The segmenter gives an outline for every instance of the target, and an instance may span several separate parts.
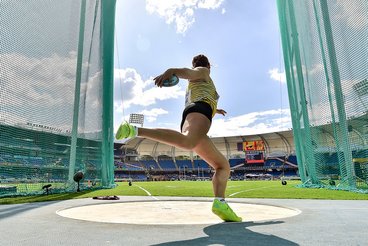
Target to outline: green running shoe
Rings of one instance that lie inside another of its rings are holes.
[[[136,127],[132,125],[127,122],[121,124],[115,136],[117,140],[119,140],[129,138],[133,138],[137,136],[137,129]]]
[[[237,216],[229,206],[226,202],[222,202],[216,199],[213,201],[212,212],[222,219],[223,220],[227,222],[241,222],[242,220],[242,218]]]

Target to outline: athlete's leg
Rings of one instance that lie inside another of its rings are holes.
[[[138,136],[144,137],[177,147],[182,149],[191,150],[196,147],[199,142],[204,138],[207,137],[207,133],[210,127],[211,123],[209,119],[204,115],[200,113],[194,112],[187,115],[183,127],[183,133],[168,129],[158,129],[138,128]]]
[[[236,215],[236,214],[225,201],[226,200],[217,198],[225,198],[225,192],[227,183],[230,173],[230,166],[228,162],[224,156],[220,153],[212,142],[209,137],[206,136],[206,138],[203,138],[194,149],[195,152],[200,155],[202,159],[203,159],[215,169],[215,173],[212,179],[214,194],[217,199],[214,200],[212,207],[212,212],[218,216],[225,221],[234,222],[241,222],[242,218]]]
[[[193,150],[204,160],[215,169],[215,173],[212,179],[214,193],[215,197],[225,198],[225,192],[227,183],[230,173],[230,167],[229,163],[226,159],[215,146],[208,136],[204,137],[198,144]]]

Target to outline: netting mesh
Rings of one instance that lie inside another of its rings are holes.
[[[304,1],[278,0],[278,6],[283,49],[294,135],[301,179],[306,187],[325,187],[368,192],[368,47],[368,2],[364,0],[341,1],[337,0],[312,0]]]
[[[0,0],[0,183],[0,196],[19,194],[33,194],[45,192],[42,188],[45,184],[52,184],[52,192],[62,192],[75,189],[74,174],[80,170],[85,174],[81,182],[81,189],[111,186],[113,182],[112,144],[105,141],[112,141],[112,120],[109,113],[104,112],[103,107],[112,107],[112,100],[110,90],[112,82],[106,75],[114,69],[101,58],[112,60],[111,50],[104,49],[104,41],[107,37],[113,40],[113,24],[110,30],[104,30],[103,10],[110,12],[104,16],[109,18],[114,17],[115,0],[104,1],[98,0],[18,0]]]

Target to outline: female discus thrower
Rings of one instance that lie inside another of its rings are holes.
[[[133,126],[126,122],[121,124],[116,134],[117,139],[131,138],[138,136],[148,138],[154,140],[183,149],[192,150],[196,153],[211,166],[216,170],[212,179],[214,193],[215,197],[212,208],[213,213],[217,215],[225,221],[234,222],[241,222],[242,218],[237,216],[225,201],[225,192],[227,183],[230,173],[230,166],[228,161],[215,146],[207,135],[211,125],[212,119],[216,113],[225,115],[226,111],[217,108],[218,95],[214,84],[210,76],[210,64],[206,55],[198,55],[193,58],[192,62],[193,68],[172,68],[168,69],[162,74],[154,78],[155,84],[159,87],[165,86],[169,80],[176,76],[189,81],[186,93],[185,110],[184,108],[181,125],[181,133],[170,129],[150,129]]]

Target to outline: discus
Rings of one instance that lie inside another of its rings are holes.
[[[177,85],[179,81],[179,78],[174,74],[173,74],[170,79],[164,80],[162,86],[167,87],[171,87]]]

